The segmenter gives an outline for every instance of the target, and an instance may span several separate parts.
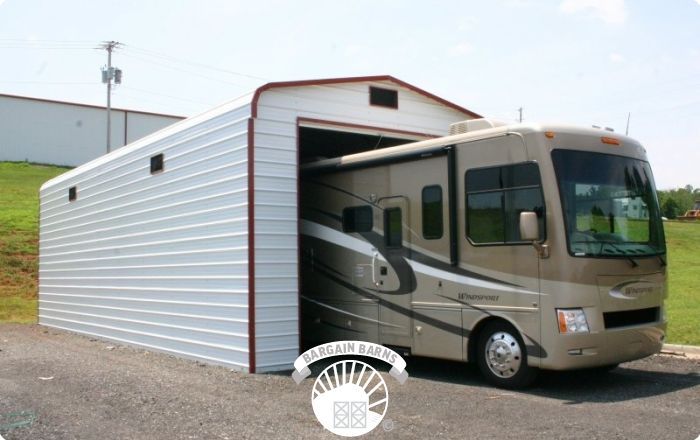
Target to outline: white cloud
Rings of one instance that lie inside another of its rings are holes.
[[[614,63],[621,63],[625,61],[625,59],[621,54],[617,53],[610,53],[609,56],[609,60]]]
[[[572,14],[582,12],[587,12],[591,13],[607,23],[612,24],[621,24],[625,22],[627,17],[627,12],[624,0],[563,0],[559,7],[561,11],[568,14]],[[700,0],[695,1],[700,2]]]
[[[2,6],[2,4],[6,1],[4,0],[0,0],[0,6]]]
[[[449,55],[454,56],[462,56],[470,53],[473,51],[473,47],[470,43],[466,42],[461,42],[449,48],[448,51]]]
[[[695,0],[696,2],[696,4],[697,2],[699,6],[700,4],[700,0]]]

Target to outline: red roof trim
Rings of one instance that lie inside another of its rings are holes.
[[[97,105],[55,100],[43,98],[38,98],[25,96],[6,94],[0,94],[1,97],[26,100],[38,102],[67,105],[88,108],[106,110],[106,107]],[[184,119],[187,117],[176,115],[159,113],[144,111],[119,108],[114,108],[113,106],[112,111],[119,111],[131,113],[135,113],[154,116],[170,117],[175,118]]]
[[[295,87],[321,85],[345,83],[349,83],[379,81],[389,81],[436,101],[446,106],[470,116],[474,118],[481,118],[482,116],[465,108],[437,96],[424,90],[393,77],[389,75],[379,75],[377,76],[351,77],[308,80],[268,83],[256,89],[251,102],[251,114],[253,118],[257,117],[257,110],[258,101],[262,93],[268,90],[275,88]]]

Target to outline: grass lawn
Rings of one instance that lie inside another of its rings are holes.
[[[0,322],[32,322],[36,320],[37,263],[38,188],[46,181],[68,170],[67,168],[16,163],[0,162]]]
[[[669,256],[669,295],[666,303],[667,315],[669,322],[667,340],[670,343],[700,345],[700,296],[698,292],[700,285],[700,221],[691,222],[665,221],[664,225]]]
[[[43,182],[68,170],[59,167],[0,162],[0,322],[32,322],[36,321],[38,189]],[[671,343],[700,345],[700,297],[696,292],[700,283],[700,222],[679,222],[669,221],[664,223],[669,253],[669,296],[666,304],[669,324],[667,341]]]

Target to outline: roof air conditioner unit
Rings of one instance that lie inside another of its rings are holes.
[[[497,127],[508,125],[507,122],[483,118],[478,119],[466,120],[451,124],[449,130],[449,135],[454,135]]]

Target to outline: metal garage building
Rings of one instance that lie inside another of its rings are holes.
[[[106,153],[106,111],[104,107],[11,95],[0,94],[0,161],[26,161],[38,163],[72,166],[77,166],[96,158]],[[183,119],[177,116],[122,109],[112,109],[111,119],[112,123],[111,138],[112,149],[116,149]]]
[[[182,121],[51,180],[41,188],[40,228],[39,323],[254,372],[288,369],[299,352],[298,241],[297,179],[299,162],[318,156],[333,156],[447,134],[449,123],[477,117],[474,113],[392,77],[380,76],[306,81],[269,83],[251,94],[202,114]]]

